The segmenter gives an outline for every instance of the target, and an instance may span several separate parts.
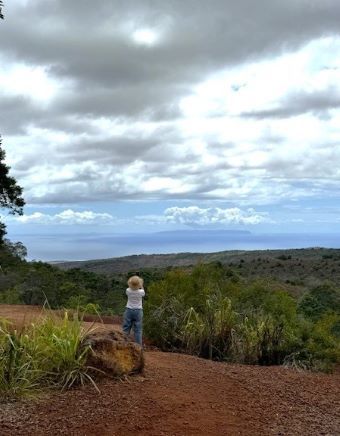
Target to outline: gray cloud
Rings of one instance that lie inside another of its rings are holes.
[[[84,115],[95,117],[101,116],[118,117],[134,117],[138,116],[143,119],[154,119],[158,120],[167,119],[173,119],[181,115],[174,101],[180,98],[182,91],[182,96],[186,95],[190,89],[188,85],[178,92],[176,86],[172,85],[167,86],[154,84],[150,84],[147,88],[135,83],[135,84],[123,87],[117,86],[110,88],[101,87],[99,82],[95,88],[89,87],[82,88],[80,85],[75,92],[57,99],[54,109],[60,113]],[[170,95],[177,96],[169,99]]]
[[[103,1],[98,4],[85,1],[44,1],[28,2],[24,8],[6,10],[6,20],[2,25],[2,51],[10,58],[38,65],[47,65],[54,76],[74,79],[76,84],[76,95],[69,94],[49,111],[94,115],[136,115],[144,112],[161,118],[174,115],[172,107],[187,92],[190,85],[204,78],[210,73],[234,64],[275,54],[298,47],[308,40],[327,34],[338,33],[338,24],[340,20],[340,3],[336,0],[305,2],[266,0],[255,2],[248,0],[227,2],[219,0],[207,3],[198,0],[161,2],[157,1],[131,1]],[[158,44],[151,48],[138,46],[129,39],[132,29],[146,26],[165,32]],[[127,25],[126,34],[121,30]]]
[[[196,82],[217,69],[236,63],[291,49],[312,38],[337,32],[340,18],[340,4],[336,1],[313,1],[312,6],[305,2],[281,2],[277,0],[263,0],[259,3],[248,0],[227,2],[216,0],[208,4],[195,0],[183,2],[177,1],[164,2],[150,1],[133,2],[103,1],[99,5],[85,1],[44,1],[27,2],[27,6],[13,11],[8,6],[7,19],[1,27],[5,36],[2,40],[2,49],[8,57],[38,65],[47,65],[55,76],[71,78],[77,82],[76,96],[70,94],[52,110],[99,115],[135,115],[146,110],[157,114],[162,113],[182,95],[188,92],[189,83]],[[131,23],[130,27],[149,26],[164,29],[164,39],[152,49],[141,47],[129,41],[129,34],[125,35],[118,31],[124,22]]]
[[[292,195],[308,195],[308,188],[294,186],[294,177],[306,178],[310,173],[337,178],[339,173],[326,169],[329,164],[338,160],[337,156],[327,153],[306,158],[302,165],[299,156],[273,156],[276,150],[286,145],[284,134],[272,128],[254,133],[254,138],[242,137],[248,126],[239,128],[241,138],[235,139],[232,132],[221,135],[216,126],[200,134],[201,124],[181,126],[183,115],[179,105],[181,98],[190,95],[195,85],[216,72],[254,61],[265,60],[296,49],[308,42],[322,36],[339,34],[340,4],[338,0],[287,1],[271,0],[210,1],[196,0],[162,2],[154,0],[102,1],[96,4],[87,0],[32,0],[25,6],[6,5],[6,20],[0,25],[1,55],[9,64],[17,62],[33,66],[43,66],[60,87],[56,95],[45,105],[29,97],[0,94],[0,117],[2,133],[11,137],[13,170],[25,187],[28,200],[37,203],[68,203],[86,201],[142,198],[216,199],[245,200],[251,196],[262,201]],[[340,97],[331,88],[324,91],[289,94],[272,109],[242,113],[243,121],[279,120],[305,113],[327,118],[327,110],[340,108]],[[161,37],[153,46],[138,45],[130,39],[133,31],[142,28],[154,29]],[[258,149],[265,150],[268,156],[266,160],[245,158]],[[25,150],[15,145],[16,135],[26,142]],[[238,94],[242,94],[242,84],[231,86]],[[103,119],[113,122],[108,127],[98,126]],[[324,148],[329,150],[335,142],[325,141]],[[247,149],[250,142],[259,145],[257,149]],[[209,112],[208,118],[224,111]],[[231,158],[237,156],[239,163],[235,164]],[[32,133],[32,127],[40,131]]]
[[[0,115],[1,131],[3,135],[20,134],[25,133],[25,127],[31,123],[36,123],[42,112],[39,108],[35,107],[27,97],[19,96],[11,96],[1,95],[0,102]]]

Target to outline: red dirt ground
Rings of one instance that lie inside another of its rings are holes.
[[[3,319],[10,321],[14,325],[19,328],[25,325],[28,325],[41,317],[45,316],[47,313],[51,313],[55,316],[60,317],[64,316],[64,311],[53,311],[45,309],[40,306],[9,305],[0,304],[0,320]],[[97,329],[105,329],[120,328],[121,317],[117,316],[113,317],[103,317],[101,322],[100,316],[87,315],[83,317],[85,321],[83,324],[87,328],[95,327]],[[72,317],[71,310],[69,316]]]
[[[236,365],[213,362],[186,355],[149,351],[145,353],[146,363],[145,374],[121,381],[106,379],[98,383],[102,394],[97,394],[91,386],[66,392],[49,394],[40,399],[0,405],[0,436],[41,435],[97,435],[105,436],[146,435],[151,436],[174,435],[320,435],[340,435],[340,375],[301,373],[279,367],[263,367]],[[4,313],[0,305],[0,316]]]

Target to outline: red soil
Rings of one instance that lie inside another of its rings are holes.
[[[47,314],[53,314],[53,316],[62,317],[64,316],[64,311],[54,311],[45,309],[40,306],[10,305],[0,304],[0,320],[5,319],[18,328],[26,325],[26,326],[40,318],[44,317]],[[87,328],[95,327],[97,329],[105,329],[118,328],[121,323],[121,317],[117,316],[111,317],[106,316],[101,318],[101,317],[93,315],[85,315],[83,324]],[[69,316],[72,317],[72,311],[69,311]]]
[[[144,376],[131,377],[123,381],[105,379],[98,384],[102,394],[97,394],[91,386],[62,393],[54,393],[39,399],[10,404],[2,404],[0,408],[0,436],[25,435],[133,435],[254,435],[340,435],[340,375],[301,373],[279,367],[256,367],[212,362],[185,355],[148,351],[146,355],[146,367]]]
[[[43,310],[40,306],[32,306],[14,305],[10,305],[0,304],[0,320],[5,319],[15,323],[16,326],[20,327],[21,325],[28,324],[33,321],[42,314]]]

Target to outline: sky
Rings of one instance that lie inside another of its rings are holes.
[[[102,0],[98,3],[86,0],[9,0],[4,7],[5,20],[0,23],[0,130],[11,173],[24,189],[25,213],[20,217],[2,215],[11,239],[21,239],[27,246],[30,257],[42,259],[77,259],[157,251],[178,251],[178,247],[191,250],[192,245],[169,244],[161,238],[150,247],[134,241],[102,243],[112,237],[170,231],[200,231],[212,236],[215,230],[245,230],[254,235],[282,234],[305,235],[300,245],[313,246],[323,243],[317,234],[339,235],[340,215],[340,5],[339,0],[185,0],[123,0]],[[208,251],[216,246],[208,238],[198,248]],[[339,246],[335,237],[329,244]]]

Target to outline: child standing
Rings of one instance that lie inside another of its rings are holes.
[[[145,292],[143,288],[143,281],[140,277],[136,276],[131,276],[128,281],[128,286],[126,293],[128,299],[124,315],[123,322],[123,332],[125,335],[129,335],[132,327],[133,328],[135,341],[142,346],[142,334],[143,312],[142,300],[145,295]]]

